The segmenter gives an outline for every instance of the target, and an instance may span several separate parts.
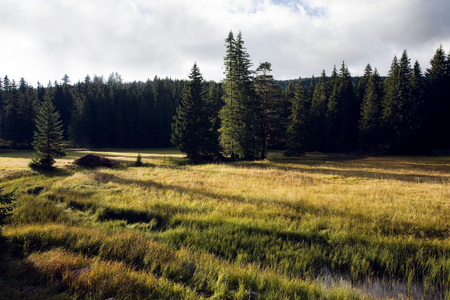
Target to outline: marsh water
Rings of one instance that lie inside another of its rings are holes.
[[[392,299],[409,299],[418,300],[445,299],[445,294],[443,290],[425,290],[423,284],[419,283],[412,283],[408,284],[402,281],[389,280],[377,278],[368,278],[364,280],[353,283],[349,276],[331,272],[327,269],[325,267],[315,279],[321,286],[328,287],[340,287],[353,288],[358,290],[365,294],[377,299],[383,299],[387,298]]]

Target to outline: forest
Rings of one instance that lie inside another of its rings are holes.
[[[323,70],[319,78],[315,77],[284,81],[274,79],[270,73],[272,69],[269,62],[262,63],[254,70],[240,33],[235,37],[231,31],[225,42],[226,52],[224,59],[224,79],[220,82],[206,81],[201,77],[200,66],[194,65],[189,79],[154,78],[146,81],[123,82],[119,73],[111,74],[106,80],[103,76],[86,77],[83,81],[72,83],[68,75],[64,75],[60,82],[49,83],[46,87],[39,83],[35,88],[22,77],[18,83],[5,75],[0,81],[0,148],[26,149],[31,148],[36,116],[45,95],[49,95],[62,120],[64,139],[71,147],[96,148],[150,148],[180,146],[180,132],[176,132],[181,112],[187,109],[193,81],[197,80],[200,85],[198,96],[202,99],[197,105],[203,106],[203,115],[208,118],[208,133],[219,151],[226,156],[243,159],[265,158],[267,149],[285,150],[287,155],[301,155],[308,151],[333,152],[345,152],[406,154],[427,153],[432,149],[450,149],[450,119],[447,115],[450,111],[450,57],[440,46],[430,60],[430,65],[424,72],[418,62],[412,63],[406,50],[398,57],[394,56],[389,73],[384,77],[368,64],[363,76],[352,77],[344,61],[339,67],[334,66],[330,76]]]

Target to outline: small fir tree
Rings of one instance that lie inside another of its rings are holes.
[[[143,166],[142,157],[140,153],[138,153],[135,163],[136,168],[137,167],[139,167]]]
[[[34,141],[32,144],[36,152],[35,156],[32,160],[29,165],[32,169],[39,170],[52,169],[55,162],[55,158],[60,158],[65,156],[66,154],[63,148],[62,140],[63,138],[62,124],[59,113],[55,109],[49,95],[45,95],[36,119],[36,130],[34,133]]]

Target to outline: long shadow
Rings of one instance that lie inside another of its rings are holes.
[[[250,163],[237,163],[235,166],[251,169],[273,169],[283,171],[296,171],[308,174],[331,175],[335,175],[347,178],[354,177],[369,179],[395,180],[407,182],[412,182],[419,183],[423,182],[436,183],[450,183],[450,167],[444,166],[437,166],[432,169],[439,169],[440,172],[447,172],[449,176],[429,175],[413,173],[414,174],[399,174],[387,172],[384,166],[380,171],[356,170],[355,169],[349,170],[338,168],[334,162],[329,162],[318,160],[315,162],[298,163],[288,162],[281,162],[281,164],[290,164],[288,165],[280,165],[279,161],[267,163],[254,164]],[[363,164],[360,168],[365,167],[373,169],[378,167],[368,164]],[[389,168],[394,171],[399,169],[394,166]],[[423,169],[417,168],[416,171],[425,170],[427,169]],[[343,159],[340,161],[342,162],[349,161]],[[345,169],[345,164],[341,166]]]
[[[333,239],[328,233],[313,230],[297,231],[289,231],[278,229],[261,227],[257,224],[246,224],[236,223],[231,220],[223,219],[216,219],[212,222],[208,220],[186,220],[180,219],[176,220],[168,220],[169,225],[166,229],[186,226],[195,228],[204,233],[206,241],[199,240],[194,246],[223,258],[235,260],[241,251],[250,254],[249,258],[256,255],[254,259],[264,261],[265,257],[264,251],[254,252],[259,247],[264,247],[265,243],[272,246],[281,242],[302,247],[318,247],[324,250],[325,255],[323,259],[313,263],[332,267],[328,255],[335,255],[332,253],[340,253],[339,249],[347,245],[361,251],[371,248],[390,250],[395,256],[398,250],[398,243],[385,241],[373,240],[368,236],[355,233],[343,239]],[[112,174],[108,178],[100,176],[103,180],[123,184],[132,184],[144,188],[153,188],[200,195],[220,200],[248,203],[253,201],[262,203],[267,200],[250,199],[234,195],[218,195],[212,192],[196,189],[182,187],[171,184],[165,185],[149,180],[141,180],[121,178]],[[347,212],[334,210],[324,207],[318,207],[300,202],[295,204],[279,201],[272,201],[278,205],[292,208],[300,214],[307,212],[316,213],[320,211],[325,214],[329,213],[341,215],[347,218],[358,218],[366,222],[374,221],[355,212]],[[335,271],[341,274],[350,274],[350,263],[344,262]],[[438,256],[444,250],[430,245],[426,252],[431,256]],[[185,238],[189,238],[189,234],[185,233],[174,238],[175,246],[182,246]],[[233,240],[233,248],[222,248],[224,235]],[[407,252],[416,253],[423,246],[418,244],[409,244]],[[376,274],[384,274],[386,265],[374,265],[373,269]],[[248,241],[248,237],[260,237],[263,244],[255,245]],[[436,237],[448,238],[448,231],[444,232],[436,232]],[[404,222],[403,226],[414,227],[410,223]],[[221,240],[222,244],[214,242],[216,238]],[[398,273],[396,278],[403,279],[402,275]],[[285,255],[296,255],[289,252]]]
[[[153,188],[165,191],[175,191],[179,193],[195,194],[220,201],[231,201],[237,203],[253,203],[257,205],[273,204],[279,207],[285,207],[290,211],[294,211],[295,214],[284,215],[285,219],[290,219],[294,221],[298,219],[297,212],[299,216],[306,213],[314,214],[339,216],[346,219],[359,220],[364,223],[372,223],[374,219],[354,211],[351,212],[323,206],[318,206],[302,201],[298,201],[294,202],[253,198],[249,198],[236,195],[223,195],[202,189],[196,188],[188,188],[171,184],[163,184],[149,180],[143,180],[122,178],[110,173],[100,173],[94,177],[97,181],[105,183],[110,182],[128,185],[135,185],[144,188]],[[424,235],[428,238],[447,238],[450,234],[449,229],[433,230],[426,228],[416,228],[417,224],[406,221],[396,224],[395,229],[386,230],[386,235],[413,235],[421,239]],[[171,212],[166,212],[164,223],[166,224],[170,222]]]
[[[23,253],[12,252],[6,239],[0,235],[0,299],[31,299],[35,300],[40,299],[63,299],[63,297],[59,294],[64,291],[62,286],[56,287],[55,282],[51,282],[46,275],[29,263],[24,262],[22,259]]]

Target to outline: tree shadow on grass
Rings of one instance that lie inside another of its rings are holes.
[[[396,166],[395,162],[385,165],[382,167],[375,164],[369,164],[362,162],[358,165],[352,165],[344,164],[353,161],[359,160],[363,157],[346,157],[338,156],[332,159],[321,157],[316,159],[312,158],[298,159],[293,161],[289,160],[284,161],[276,160],[261,163],[241,162],[234,164],[238,166],[251,169],[273,169],[283,171],[290,171],[301,172],[307,174],[327,175],[338,176],[346,178],[355,178],[385,180],[395,180],[399,181],[421,183],[425,182],[430,183],[450,183],[450,166],[443,165],[441,166],[432,166],[416,164],[408,169],[414,173],[396,173],[400,168]],[[444,175],[435,175],[419,174],[420,170],[426,172],[433,171],[442,172]],[[364,168],[377,169],[380,171],[362,170]]]
[[[46,275],[41,272],[31,264],[26,262],[22,258],[23,254],[19,253],[11,253],[11,249],[8,242],[4,237],[0,235],[0,299],[19,299],[32,300],[47,299],[51,300],[64,299],[69,299],[68,295],[61,290],[62,287],[56,285],[47,278]]]
[[[231,201],[237,203],[252,203],[258,205],[275,205],[278,207],[284,207],[290,212],[282,217],[295,221],[304,214],[335,216],[364,223],[373,223],[373,217],[366,216],[357,211],[351,211],[316,205],[302,201],[284,201],[244,197],[237,195],[225,195],[199,188],[190,188],[179,186],[172,184],[163,184],[149,180],[130,179],[120,177],[114,174],[107,173],[99,173],[96,177],[99,182],[106,183],[111,182],[126,185],[135,185],[145,189],[150,188],[166,191],[174,191],[183,194],[197,195],[215,200],[220,202]],[[450,236],[450,231],[447,229],[419,228],[415,223],[405,220],[394,223],[386,230],[385,235],[398,235],[415,236],[419,238],[435,238],[444,239]],[[161,211],[160,221],[164,229],[168,226],[172,226],[170,220],[172,215],[178,211],[173,207],[167,206],[163,206],[159,208],[166,211]]]

